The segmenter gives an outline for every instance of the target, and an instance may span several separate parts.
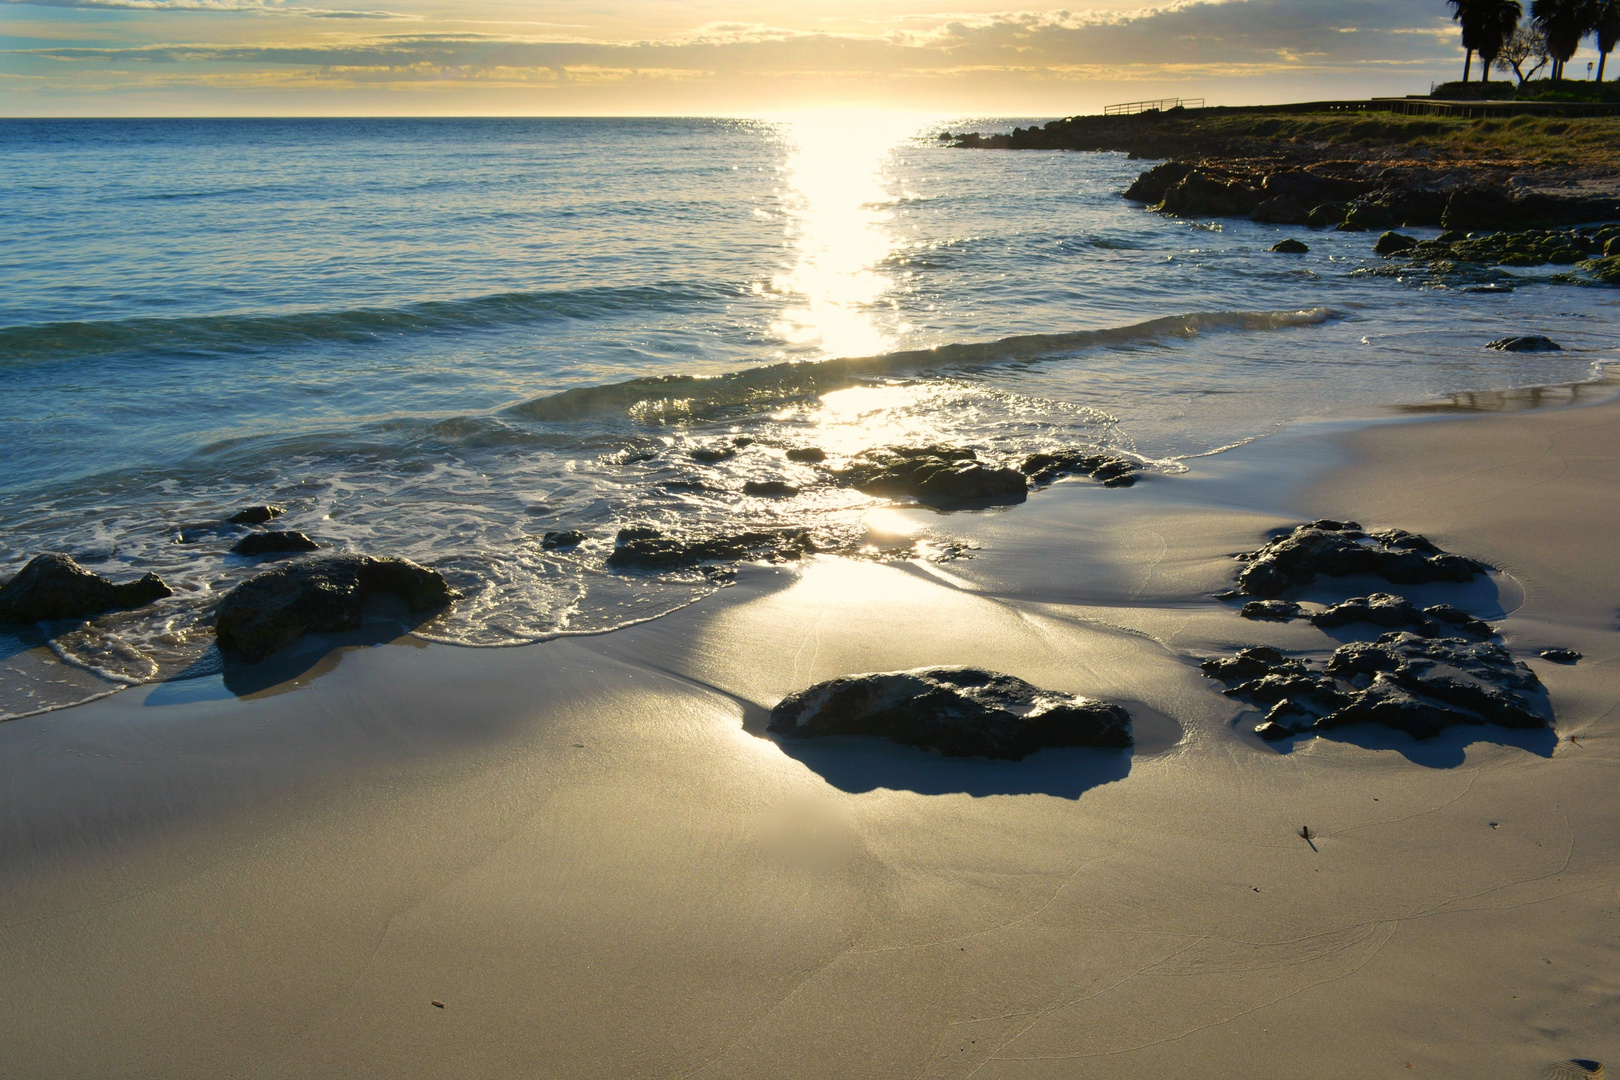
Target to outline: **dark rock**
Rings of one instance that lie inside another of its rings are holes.
[[[1610,252],[1606,258],[1589,260],[1582,263],[1582,267],[1600,280],[1608,284],[1620,286],[1620,252]],[[1617,241],[1610,241],[1609,247],[1614,248]]]
[[[1271,246],[1268,251],[1277,253],[1300,254],[1308,253],[1310,249],[1308,245],[1294,238],[1286,238]]]
[[[1241,617],[1253,620],[1288,621],[1300,616],[1300,608],[1297,603],[1279,600],[1262,600],[1247,602],[1240,611]]]
[[[575,548],[587,538],[585,533],[575,530],[565,530],[561,531],[546,531],[541,540],[541,546],[543,550],[558,550]]]
[[[1449,605],[1438,605],[1422,610],[1405,598],[1387,593],[1375,593],[1370,596],[1351,598],[1311,616],[1311,622],[1319,628],[1328,629],[1358,623],[1365,623],[1388,629],[1405,629],[1424,637],[1438,637],[1463,635],[1483,639],[1496,636],[1496,631],[1491,625]]]
[[[1167,190],[1163,200],[1155,209],[1174,216],[1189,217],[1249,216],[1261,200],[1259,191],[1235,179],[1195,168],[1179,182]]]
[[[1130,747],[1129,715],[1121,706],[1039,689],[1011,676],[965,667],[942,667],[844,677],[820,683],[786,697],[772,710],[768,731],[797,738],[837,735],[874,735],[952,756],[981,756],[1017,760],[1048,746]]]
[[[615,548],[605,563],[612,569],[648,572],[661,572],[694,568],[707,563],[733,562],[751,559],[794,560],[819,549],[807,529],[788,529],[744,532],[733,536],[686,540],[667,536],[646,526],[620,530]]]
[[[1308,223],[1310,211],[1291,197],[1282,196],[1262,200],[1251,213],[1251,220],[1258,223],[1284,225],[1304,225]]]
[[[694,460],[705,463],[716,463],[736,456],[737,451],[734,446],[713,446],[709,447],[699,447],[692,450],[689,454]]]
[[[1441,221],[1442,227],[1448,230],[1494,229],[1511,228],[1520,216],[1519,209],[1505,192],[1499,189],[1481,188],[1461,188],[1451,194]]]
[[[285,513],[285,508],[273,505],[262,505],[244,508],[233,515],[228,519],[229,523],[240,525],[262,525]]]
[[[1341,202],[1330,202],[1317,205],[1310,211],[1306,223],[1313,228],[1324,229],[1336,226],[1343,222],[1347,209],[1345,204]]]
[[[365,600],[377,592],[398,595],[414,613],[439,610],[458,598],[440,573],[402,558],[380,558],[350,554],[328,554],[278,565],[259,573],[229,591],[215,613],[215,631],[220,646],[250,662],[258,662],[310,632],[334,632],[359,628]]]
[[[54,619],[85,618],[114,610],[140,607],[174,594],[158,575],[148,573],[135,582],[118,584],[83,568],[67,554],[50,553],[37,556],[0,588],[0,621],[28,623]]]
[[[744,486],[744,493],[751,496],[762,497],[789,497],[797,495],[800,489],[782,481],[747,481]]]
[[[752,436],[735,436],[732,441],[732,446],[739,448],[745,448],[748,446],[753,445],[756,441]]]
[[[273,530],[252,533],[240,540],[230,549],[232,553],[245,556],[305,552],[318,550],[320,545],[303,533],[289,530]]]
[[[1512,352],[1539,352],[1562,351],[1561,346],[1545,337],[1536,335],[1529,335],[1504,338],[1489,342],[1486,347],[1491,349]]]
[[[1543,650],[1539,653],[1540,657],[1554,663],[1572,665],[1581,660],[1584,655],[1576,650],[1558,647]]]
[[[832,474],[839,483],[871,495],[887,497],[911,497],[926,504],[946,507],[967,504],[1014,503],[1024,501],[1029,486],[1024,474],[1016,470],[989,466],[977,461],[975,452],[971,449],[936,446],[917,448],[886,447],[869,450],[857,456],[847,469]]]
[[[1141,174],[1123,194],[1126,199],[1149,205],[1161,203],[1169,189],[1181,181],[1194,170],[1192,165],[1168,160]]]
[[[623,544],[629,541],[645,539],[656,539],[664,537],[662,531],[650,525],[634,524],[621,528],[617,533],[615,539],[616,544]]]
[[[811,463],[818,463],[826,460],[827,455],[825,451],[816,447],[800,447],[787,450],[786,458],[791,461]]]
[[[1075,451],[1059,451],[1029,455],[1018,467],[1032,485],[1048,484],[1063,476],[1074,475],[1088,476],[1097,480],[1105,487],[1127,487],[1135,484],[1140,466],[1133,461],[1108,455]]]
[[[1260,597],[1277,597],[1290,587],[1307,585],[1319,574],[1335,577],[1372,573],[1396,584],[1415,584],[1439,581],[1467,582],[1486,568],[1473,560],[1444,552],[1422,537],[1397,529],[1368,535],[1356,523],[1324,520],[1302,525],[1258,550],[1238,556],[1247,564],[1237,580],[1240,593]]]
[[[1374,253],[1386,257],[1408,251],[1417,246],[1418,242],[1415,238],[1395,232],[1390,231],[1382,234],[1374,246]]]
[[[1456,638],[1426,638],[1402,631],[1383,635],[1374,643],[1350,643],[1336,650],[1321,669],[1272,649],[1249,649],[1232,658],[1205,660],[1201,666],[1210,677],[1229,684],[1226,694],[1271,707],[1257,733],[1269,740],[1361,722],[1376,722],[1425,739],[1452,725],[1491,723],[1520,728],[1546,727],[1548,718],[1539,679],[1498,644]]]

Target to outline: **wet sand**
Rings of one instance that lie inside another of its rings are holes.
[[[951,531],[980,543],[976,558],[924,567],[817,560],[800,573],[750,567],[737,587],[661,620],[615,633],[498,651],[394,643],[293,657],[248,687],[203,679],[145,689],[0,727],[1,1075],[32,1077],[757,1077],[920,1078],[1537,1076],[1560,1060],[1620,1054],[1620,797],[1616,793],[1620,570],[1610,553],[1620,518],[1620,403],[1412,422],[1304,427],[1121,492],[1063,483],[1018,509],[953,517]],[[1256,719],[1197,673],[1196,658],[1262,641],[1298,648],[1332,644],[1308,624],[1254,625],[1211,598],[1266,530],[1323,514],[1406,528],[1504,569],[1489,581],[1432,593],[1494,620],[1551,689],[1557,735],[1459,727],[1425,743],[1376,728],[1270,746],[1249,735]],[[839,673],[967,662],[1127,704],[1137,719],[1135,751],[1045,751],[1019,763],[949,760],[867,739],[785,744],[763,735],[764,713],[786,692]],[[1551,644],[1587,654],[1574,668],[1533,658]],[[878,522],[902,533],[926,513],[896,510]]]

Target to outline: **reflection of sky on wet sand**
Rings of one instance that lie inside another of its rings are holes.
[[[876,268],[893,253],[898,241],[892,230],[894,196],[887,188],[886,167],[895,148],[918,129],[918,118],[900,114],[839,111],[801,114],[783,122],[780,130],[789,152],[785,167],[792,264],[772,281],[773,290],[791,299],[771,328],[774,335],[795,346],[817,346],[823,356],[872,356],[893,349],[895,332],[905,333],[905,326],[886,331],[872,316],[894,281]]]

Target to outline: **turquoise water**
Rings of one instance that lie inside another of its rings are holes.
[[[444,569],[468,598],[423,633],[462,644],[506,645],[655,615],[717,587],[705,575],[623,576],[602,567],[617,527],[643,521],[697,534],[789,523],[857,539],[872,500],[820,483],[817,468],[784,460],[786,447],[816,444],[838,460],[874,444],[945,440],[994,458],[1084,443],[1135,455],[1170,478],[1196,457],[1263,436],[1296,418],[1339,415],[1461,391],[1590,379],[1613,352],[1617,291],[1552,284],[1540,270],[1491,282],[1403,281],[1373,274],[1372,236],[1160,218],[1117,196],[1147,164],[1112,155],[949,150],[930,137],[942,127],[994,129],[999,122],[825,115],[784,120],[0,121],[0,574],[44,550],[63,550],[115,579],[156,569],[179,594],[146,611],[28,631],[0,646],[0,715],[207,665],[211,604],[255,564],[226,553],[233,536],[187,528],[255,502],[287,505],[285,523],[337,548],[406,555]],[[1546,332],[1569,350],[1549,357],[1484,350],[1491,337]],[[541,551],[534,536],[575,527],[593,538],[572,556]],[[789,479],[804,493],[776,501],[742,496],[747,479]],[[1283,234],[1301,234],[1314,250],[1300,258],[1263,251]],[[690,455],[741,438],[750,445],[716,463]]]

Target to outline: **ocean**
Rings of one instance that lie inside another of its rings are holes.
[[[0,720],[148,682],[220,670],[209,624],[216,599],[265,562],[228,553],[240,533],[220,521],[251,503],[286,506],[278,522],[335,549],[408,557],[442,570],[465,598],[417,634],[467,646],[515,645],[654,618],[726,585],[723,569],[625,573],[605,565],[619,528],[642,524],[691,538],[804,527],[825,546],[872,558],[953,558],[952,514],[908,550],[863,549],[863,519],[879,501],[827,482],[830,469],[870,446],[951,444],[998,462],[1053,448],[1097,447],[1140,461],[1155,484],[1299,420],[1362,415],[1466,392],[1593,381],[1612,357],[1619,292],[1558,282],[1556,269],[1403,276],[1372,254],[1373,235],[1158,217],[1118,195],[1150,163],[1115,154],[952,150],[940,130],[1003,130],[1029,120],[844,114],[763,120],[583,119],[0,121],[0,576],[54,550],[118,581],[155,570],[177,595],[136,612],[0,631]],[[1543,333],[1564,344],[1560,354],[1512,354],[1483,348],[1493,337]],[[798,494],[771,498],[743,494],[747,481],[785,480]],[[587,537],[574,549],[546,550],[543,534],[569,529]],[[1307,240],[1303,257],[1266,252],[1284,234]],[[824,450],[823,463],[788,460],[789,448]]]

